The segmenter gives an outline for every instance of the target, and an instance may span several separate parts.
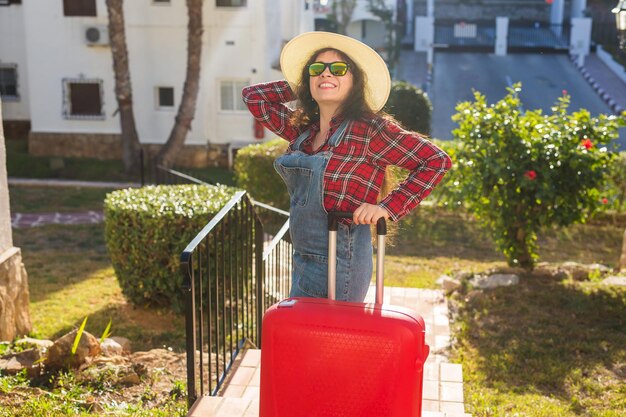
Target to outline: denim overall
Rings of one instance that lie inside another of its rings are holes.
[[[310,155],[299,149],[309,134],[307,130],[300,135],[285,154],[275,160],[274,167],[286,183],[290,196],[290,232],[294,251],[292,276],[291,297],[312,297],[327,298],[328,248],[328,229],[327,212],[323,205],[324,191],[323,187],[324,173],[334,148],[338,146],[347,127],[348,121],[344,121],[329,139],[329,150]],[[339,223],[337,238],[337,265],[336,300],[362,302],[366,296],[372,275],[372,248],[370,226]]]

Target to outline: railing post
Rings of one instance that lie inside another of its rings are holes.
[[[188,407],[190,409],[197,398],[197,392],[195,383],[196,375],[196,363],[195,352],[197,344],[196,337],[196,328],[195,291],[193,268],[193,256],[190,254],[183,254],[181,261],[181,268],[183,276],[183,287],[185,291],[185,322],[186,340],[187,372],[187,387],[188,395],[187,399]]]
[[[256,339],[256,343],[259,348],[261,347],[261,331],[262,323],[265,307],[264,292],[265,294],[264,285],[264,281],[263,248],[264,243],[263,228],[259,219],[255,214],[254,218],[255,230],[255,257],[256,283],[256,301],[257,309],[256,326],[257,332]]]

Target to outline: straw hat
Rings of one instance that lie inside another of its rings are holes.
[[[300,84],[303,67],[314,52],[320,49],[327,48],[336,49],[344,53],[354,61],[366,76],[365,85],[365,95],[367,103],[375,111],[382,109],[389,96],[391,84],[390,75],[386,64],[380,55],[370,47],[355,39],[334,33],[315,31],[301,34],[295,37],[286,44],[281,53],[280,62],[282,73],[293,89]]]

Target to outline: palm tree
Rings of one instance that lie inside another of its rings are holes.
[[[184,144],[187,133],[191,128],[191,124],[193,120],[195,112],[199,87],[200,73],[200,64],[202,44],[202,35],[203,31],[202,22],[202,0],[187,0],[188,17],[187,56],[187,62],[186,77],[183,89],[183,95],[178,110],[172,130],[166,143],[155,157],[155,166],[172,167],[175,157]]]
[[[113,59],[113,67],[115,78],[115,93],[118,104],[118,110],[120,115],[122,148],[122,157],[125,169],[128,174],[138,173],[139,167],[139,160],[140,144],[134,118],[132,93],[127,46],[126,42],[123,6],[123,0],[106,0],[107,9],[109,20],[108,24],[111,50]]]
[[[357,0],[341,0],[333,2],[332,7],[332,13],[329,17],[329,20],[334,21],[337,26],[337,32],[340,34],[346,35],[348,26],[351,22],[353,12],[356,6]]]

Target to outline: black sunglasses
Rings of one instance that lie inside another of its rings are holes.
[[[324,72],[326,68],[329,68],[330,73],[335,76],[344,76],[347,72],[350,67],[348,63],[340,61],[328,63],[320,62],[315,62],[309,65],[308,69],[309,75],[314,77],[320,75]]]

